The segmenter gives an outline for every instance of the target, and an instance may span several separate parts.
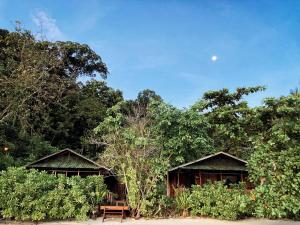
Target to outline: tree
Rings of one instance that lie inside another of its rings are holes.
[[[41,137],[36,135],[30,135],[26,133],[19,132],[18,128],[5,124],[0,124],[0,170],[5,169],[11,166],[18,166],[27,164],[35,160],[44,156],[52,153],[58,150],[58,149],[50,145],[50,143],[46,141]]]
[[[157,142],[156,137],[151,130],[152,123],[151,119],[143,114],[143,109],[136,107],[132,108],[132,114],[128,115],[124,115],[122,112],[122,104],[124,107],[124,102],[120,102],[109,110],[108,116],[95,130],[101,142],[106,145],[105,151],[104,151],[99,160],[102,163],[107,163],[118,175],[126,186],[128,203],[132,210],[133,216],[139,218],[150,202],[153,193],[157,191],[158,184],[164,181],[165,174],[169,165],[168,157],[164,153],[163,149]]]
[[[146,109],[144,104],[132,104],[135,102],[120,102],[108,110],[107,116],[104,120],[95,130],[95,135],[88,140],[106,148],[98,160],[102,163],[106,163],[115,171],[125,184],[127,191],[128,203],[133,210],[133,215],[138,218],[141,213],[150,213],[146,211],[160,200],[156,199],[162,197],[161,186],[164,186],[164,179],[170,164],[174,165],[209,153],[211,150],[209,143],[209,139],[206,133],[207,124],[204,116],[200,115],[195,111],[189,110],[179,110],[162,102],[151,98]]]
[[[256,201],[255,213],[258,217],[281,218],[300,218],[300,138],[300,95],[290,95],[285,97],[275,98],[269,98],[265,100],[265,105],[256,109],[259,118],[264,128],[258,135],[254,142],[255,150],[248,163],[250,178],[257,186],[254,193]]]
[[[210,91],[205,93],[202,99],[195,104],[192,108],[205,116],[210,124],[210,128],[208,131],[209,136],[214,141],[213,146],[216,151],[224,151],[246,159],[252,154],[252,145],[251,138],[256,135],[260,128],[260,124],[258,124],[253,109],[249,108],[247,103],[243,98],[248,95],[266,89],[260,85],[256,87],[242,88],[237,88],[235,92],[230,93],[228,89],[224,89],[217,91]]]
[[[152,100],[153,102],[153,100],[162,102],[162,98],[158,95],[152,90],[148,89],[146,89],[138,93],[137,99],[135,101],[140,107],[147,108],[149,105]]]
[[[48,109],[51,104],[55,103],[59,104],[65,95],[76,83],[76,79],[80,76],[93,76],[98,73],[105,78],[108,73],[106,66],[102,61],[100,57],[87,46],[72,42],[56,42],[38,41],[31,35],[29,31],[23,31],[9,32],[1,30],[0,43],[1,48],[0,59],[1,71],[0,78],[1,100],[0,122],[11,120],[19,123],[22,129],[32,132],[33,127],[32,125],[36,118]]]
[[[153,101],[163,102],[162,98],[158,95],[152,90],[148,89],[146,89],[144,90],[139,92],[137,98],[133,100],[128,100],[123,103],[122,106],[121,110],[124,115],[129,115],[133,113],[134,113],[133,110],[134,108],[138,108],[141,116],[146,116],[148,113],[150,103]]]
[[[93,129],[101,122],[105,119],[107,110],[115,105],[119,102],[123,101],[123,96],[121,91],[108,87],[106,83],[102,81],[92,80],[81,86],[80,96],[80,100],[77,107],[77,120],[75,123],[75,127],[74,132],[77,131],[77,140],[80,140],[80,144],[84,150],[84,154],[92,158],[97,158],[99,153],[104,149],[100,146],[100,148],[94,145],[90,145],[86,140],[90,135],[93,135]]]
[[[105,118],[107,109],[111,107],[123,99],[122,94],[119,90],[115,90],[107,86],[105,82],[92,79],[84,84],[83,83],[79,83],[77,88],[69,91],[60,104],[50,108],[48,112],[49,114],[49,123],[44,123],[46,127],[41,127],[40,132],[44,136],[46,140],[51,140],[52,145],[62,148],[67,148],[79,149],[84,148],[85,154],[95,158],[95,152],[93,152],[98,150],[92,146],[86,145],[85,141],[85,137],[89,135],[94,128]]]
[[[291,88],[290,93],[292,95],[300,95],[300,92],[299,87],[296,87],[292,89]]]
[[[213,152],[212,141],[208,135],[209,125],[206,117],[198,113],[196,110],[192,109],[180,110],[172,106],[162,102],[156,101],[152,101],[149,107],[149,113],[153,121],[152,129],[167,155],[170,155],[170,162],[172,166],[185,162],[197,159]]]
[[[107,77],[108,71],[106,66],[98,55],[86,45],[73,42],[57,42],[39,41],[28,31],[19,28],[14,32],[0,29],[0,144],[1,149],[8,145],[10,151],[2,156],[17,158],[16,164],[23,164],[49,153],[53,150],[52,146],[60,148],[68,147],[75,149],[82,149],[82,138],[104,118],[106,110],[114,104],[122,99],[122,93],[107,86],[105,82],[92,80],[84,84],[77,81],[82,76],[94,77],[97,73],[103,78]],[[87,149],[86,152],[94,156],[96,153]],[[47,150],[41,150],[41,146]]]

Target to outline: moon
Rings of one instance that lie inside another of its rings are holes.
[[[213,62],[218,60],[218,57],[215,55],[214,54],[211,58],[211,59]]]

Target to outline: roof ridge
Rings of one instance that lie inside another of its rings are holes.
[[[221,154],[225,155],[241,162],[246,163],[248,162],[235,156],[230,154],[223,151],[219,151],[219,152],[214,153],[207,156],[205,156],[196,160],[191,161],[180,165],[172,168],[167,171],[172,171],[186,166],[189,165],[205,160]]]
[[[39,159],[33,162],[26,165],[25,167],[29,167],[35,164],[43,161],[52,157],[60,154],[66,151],[71,152],[71,153],[76,155],[81,158],[93,164],[99,168],[103,168],[111,172],[112,171],[108,168],[104,166],[100,165],[92,160],[73,150],[69,148],[64,148],[66,149],[63,149],[59,151],[46,156]]]

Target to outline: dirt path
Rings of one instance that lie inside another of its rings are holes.
[[[280,220],[254,219],[256,218],[247,219],[238,221],[228,221],[211,219],[203,218],[186,218],[184,219],[157,219],[147,220],[143,219],[139,220],[130,219],[126,219],[122,224],[127,225],[300,225],[300,221]],[[43,222],[38,224],[43,225],[101,225],[102,223],[102,218],[98,218],[97,220],[90,220],[81,222],[73,221],[66,221],[48,222]],[[121,224],[119,219],[108,219],[102,225],[109,225]],[[11,223],[3,221],[0,221],[0,224],[25,225],[34,224],[32,223],[17,223],[15,222]]]

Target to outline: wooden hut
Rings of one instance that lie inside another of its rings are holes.
[[[190,187],[193,185],[202,185],[209,181],[223,181],[228,184],[238,183],[242,181],[247,183],[247,188],[251,188],[251,186],[247,179],[248,174],[246,166],[246,161],[224,152],[219,152],[214,154],[201,158],[197,160],[186,163],[173,168],[168,171],[167,184],[167,194],[173,196],[174,194],[174,188],[183,187]]]
[[[102,175],[107,186],[110,191],[117,194],[121,199],[125,197],[125,190],[124,185],[119,182],[115,175],[111,170],[104,166],[102,166],[93,161],[74,151],[70,149],[65,149],[60,151],[42,158],[34,162],[27,165],[26,168],[29,169],[33,168],[39,170],[43,170],[55,174],[63,174],[67,176],[73,176],[78,175],[82,177],[85,177],[89,175]]]

